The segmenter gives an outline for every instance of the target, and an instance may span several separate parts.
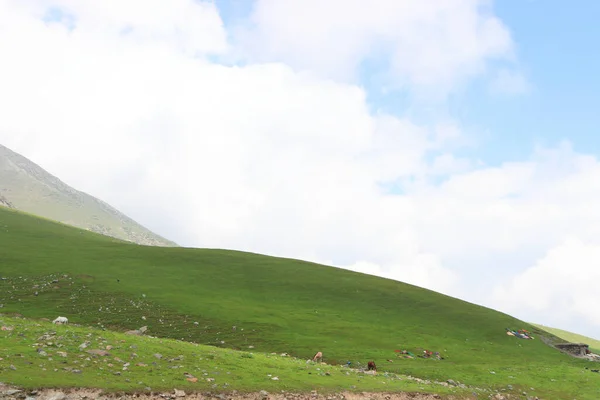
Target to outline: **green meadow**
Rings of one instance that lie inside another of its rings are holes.
[[[407,284],[302,261],[227,250],[149,247],[130,244],[0,207],[0,312],[7,318],[16,314],[34,321],[14,320],[38,334],[41,330],[54,329],[73,339],[66,346],[75,346],[86,334],[101,335],[111,343],[119,339],[133,344],[142,341],[151,347],[143,362],[148,365],[152,353],[183,353],[187,361],[214,354],[210,365],[237,376],[226,383],[238,390],[269,390],[266,385],[285,381],[255,380],[248,371],[273,371],[280,368],[288,386],[302,391],[321,386],[333,390],[357,389],[388,390],[365,379],[339,373],[349,361],[352,367],[364,366],[370,360],[376,361],[379,373],[444,382],[450,379],[463,384],[471,390],[503,391],[548,399],[600,399],[600,374],[590,372],[593,363],[568,356],[548,345],[562,339],[503,313]],[[127,378],[130,382],[115,379],[106,369],[95,372],[106,379],[92,379],[93,372],[58,376],[50,365],[47,374],[32,375],[27,382],[7,366],[7,358],[0,362],[3,380],[29,386],[57,384],[123,389],[162,385],[172,386],[171,370],[154,368],[152,376]],[[0,352],[35,353],[27,338],[19,339],[12,332],[0,332]],[[337,371],[324,376],[306,373],[306,360],[322,350],[325,362]],[[52,320],[61,314],[80,327],[47,327],[41,319]],[[505,328],[534,331],[535,340],[525,340],[506,335]],[[161,339],[118,336],[120,332],[147,326],[147,334]],[[448,387],[431,384],[420,390],[448,393]],[[420,358],[424,350],[439,352],[442,359]],[[416,387],[399,380],[398,390],[412,390]],[[415,358],[404,358],[398,349],[413,353]],[[274,357],[270,353],[288,353],[291,357]],[[34,363],[19,368],[40,368]],[[252,358],[242,357],[252,351]],[[183,367],[191,370],[195,363]]]
[[[25,388],[99,387],[108,392],[130,392],[167,391],[177,388],[188,391],[222,391],[255,392],[266,390],[270,392],[287,391],[306,391],[314,389],[324,392],[341,390],[396,391],[431,392],[460,395],[468,390],[431,383],[421,383],[396,374],[384,373],[377,376],[363,374],[355,369],[310,362],[293,358],[287,355],[236,351],[169,339],[133,336],[89,327],[55,326],[50,323],[4,317],[0,317],[0,324],[12,330],[0,332],[0,370],[4,379]]]

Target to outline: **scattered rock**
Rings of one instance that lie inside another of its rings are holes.
[[[174,393],[175,397],[185,397],[186,395],[186,393],[182,390],[174,389]]]
[[[45,398],[45,400],[65,400],[67,397],[64,393],[60,392],[52,394],[51,395]]]
[[[108,356],[111,354],[107,351],[105,350],[95,349],[91,349],[93,350],[88,350],[87,353],[89,354],[101,356]]]
[[[147,326],[144,326],[136,330],[134,330],[126,331],[125,334],[141,336],[142,335],[147,331]]]

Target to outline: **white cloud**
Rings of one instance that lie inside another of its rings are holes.
[[[402,65],[392,64],[396,75],[417,83],[440,83],[441,91],[482,68],[490,57],[510,57],[512,45],[505,28],[487,11],[477,12],[478,3],[466,1],[435,7],[430,3],[395,2],[385,13],[382,1],[365,11],[352,2],[340,22],[343,34],[327,32],[327,8],[317,14],[309,1],[289,26],[261,13],[267,2],[258,2],[255,18],[267,20],[252,36],[269,51],[261,55],[273,62],[230,67],[210,63],[205,55],[231,50],[213,4],[179,1],[174,6],[187,12],[171,14],[163,1],[156,10],[136,15],[138,1],[122,2],[124,10],[109,5],[84,7],[85,2],[57,2],[74,15],[75,26],[40,21],[49,2],[0,2],[0,111],[0,142],[34,160],[72,185],[104,199],[147,226],[184,245],[240,249],[322,262],[414,283],[474,301],[510,307],[488,295],[496,285],[520,297],[510,279],[569,237],[589,244],[599,234],[600,168],[597,158],[577,154],[566,144],[554,150],[537,149],[530,159],[486,169],[453,154],[454,146],[464,142],[460,126],[445,118],[422,126],[407,118],[370,112],[365,90],[347,80],[326,75],[342,64],[355,68],[368,52],[359,45],[372,46],[376,37],[391,41],[390,54],[410,54]],[[304,39],[296,22],[312,16],[313,31],[307,28]],[[582,291],[575,304],[587,305],[595,293]],[[294,55],[305,56],[307,71],[300,72]],[[289,16],[289,2],[281,2],[273,8]],[[294,51],[290,52],[265,34],[273,33]],[[318,55],[336,51],[336,43],[341,51],[320,63]],[[427,40],[445,39],[447,45],[428,46]],[[127,26],[138,27],[136,34],[120,35]],[[465,39],[467,52],[451,50]],[[325,34],[318,44],[311,32]],[[592,319],[585,329],[599,331]],[[359,36],[345,36],[355,26]],[[434,185],[432,179],[446,179],[442,185]],[[431,63],[422,76],[419,67]],[[489,32],[472,39],[472,32]]]
[[[178,0],[171,0],[167,2],[160,0],[107,0],[99,2],[89,2],[78,0],[5,0],[5,7],[21,11],[16,21],[7,12],[5,22],[14,28],[26,21],[30,33],[33,28],[31,19],[23,20],[24,13],[44,20],[49,28],[65,26],[72,30],[72,35],[76,37],[84,36],[88,42],[101,46],[107,39],[111,39],[110,44],[120,46],[115,41],[125,42],[133,41],[139,44],[160,44],[182,51],[191,56],[209,53],[222,53],[227,50],[226,33],[216,7],[212,1]],[[37,33],[44,28],[35,22]]]
[[[512,70],[502,69],[497,71],[490,84],[491,91],[495,94],[507,94],[511,95],[516,94],[525,94],[531,91],[532,88],[530,83],[522,73]]]
[[[355,78],[361,63],[368,59],[387,66],[388,79],[396,85],[411,85],[450,89],[459,81],[485,71],[486,61],[498,59],[514,60],[513,45],[510,33],[498,18],[493,15],[488,1],[472,0],[449,0],[442,2],[435,0],[377,0],[373,1],[355,0],[330,0],[326,2],[315,0],[257,0],[248,24],[238,30],[236,38],[244,50],[241,54],[260,61],[283,61],[296,68],[316,71],[324,76],[345,79]]]
[[[528,311],[541,318],[552,323],[567,326],[579,326],[584,325],[580,321],[586,322],[594,326],[600,326],[600,310],[597,306],[600,299],[597,283],[600,279],[600,269],[597,264],[600,259],[600,241],[586,242],[574,237],[566,238],[561,244],[548,251],[546,255],[531,267],[522,272],[505,284],[498,287],[494,293],[495,301],[514,314],[526,316]]]

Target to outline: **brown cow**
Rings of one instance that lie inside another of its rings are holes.
[[[374,361],[369,361],[368,364],[368,370],[372,370],[377,371],[376,364],[375,365]]]

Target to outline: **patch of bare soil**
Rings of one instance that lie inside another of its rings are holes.
[[[5,400],[104,400],[120,399],[125,400],[246,400],[361,400],[365,399],[372,400],[466,400],[470,397],[445,397],[435,394],[397,392],[393,393],[376,393],[364,392],[360,393],[346,392],[331,394],[322,394],[315,391],[304,393],[293,393],[289,392],[279,393],[269,393],[265,391],[250,393],[187,393],[182,390],[176,390],[169,392],[147,393],[105,393],[99,390],[81,388],[60,390],[54,389],[44,389],[31,391],[15,388],[0,384],[0,399]],[[507,400],[511,397],[503,397],[497,400]]]

